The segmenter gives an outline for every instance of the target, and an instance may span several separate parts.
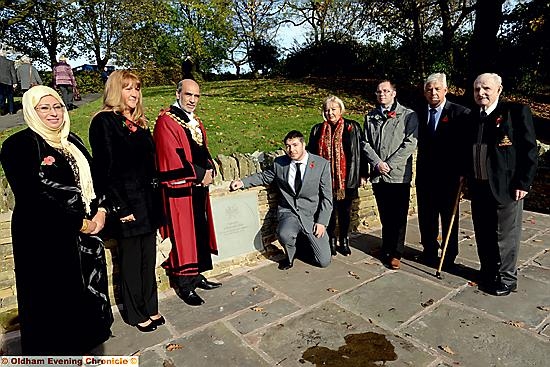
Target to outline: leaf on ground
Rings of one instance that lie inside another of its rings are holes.
[[[537,306],[537,310],[538,309],[545,311],[550,311],[550,306]]]
[[[166,350],[168,351],[172,351],[182,349],[183,347],[182,345],[175,343],[170,343],[166,345]]]
[[[163,362],[163,367],[176,367],[176,366],[172,360],[170,359],[165,359]]]
[[[327,292],[328,291],[332,293],[337,293],[340,291],[334,288],[327,288]]]
[[[431,306],[434,302],[434,300],[433,299],[429,299],[428,301],[421,303],[422,308],[423,307],[426,307]]]
[[[544,240],[540,239],[533,239],[533,242],[541,242]]]
[[[504,323],[512,326],[518,328],[523,328],[525,327],[525,323],[520,321],[513,321],[509,320],[511,321],[505,321]]]
[[[467,283],[468,285],[474,287],[472,286],[477,286],[477,283],[473,281],[470,281]]]
[[[264,311],[264,308],[262,307],[257,306],[253,307],[250,309],[256,312],[260,312]]]
[[[259,287],[258,286],[254,286],[253,288],[252,286],[252,291],[255,292],[257,291]]]
[[[464,239],[472,239],[472,236],[470,235],[466,235],[465,234]]]
[[[360,278],[355,272],[351,271],[349,271],[348,274],[352,276],[356,279],[360,279]]]
[[[233,296],[238,293],[236,292],[238,291],[234,290],[232,291],[231,291],[230,295]]]
[[[438,346],[439,348],[449,354],[453,355],[456,353],[447,345],[443,346]]]

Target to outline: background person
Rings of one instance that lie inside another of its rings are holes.
[[[53,81],[54,87],[59,89],[65,105],[66,105],[68,110],[71,110],[78,107],[73,104],[74,90],[77,86],[76,82],[71,66],[67,63],[67,59],[65,56],[61,56],[57,65],[53,69]]]
[[[36,68],[31,64],[31,59],[25,55],[20,58],[21,63],[17,69],[16,73],[17,75],[17,79],[20,85],[21,90],[23,93],[32,87],[43,83],[38,72]]]
[[[480,287],[490,293],[503,297],[517,288],[517,259],[521,237],[523,205],[523,200],[529,191],[535,176],[537,164],[537,145],[531,111],[527,105],[503,102],[499,100],[503,89],[501,76],[493,73],[486,73],[478,76],[474,82],[474,99],[480,110],[473,115],[469,139],[471,150],[468,185],[471,196],[472,217],[480,265]]]
[[[169,257],[163,265],[177,294],[186,303],[195,307],[205,302],[195,291],[196,287],[207,290],[220,287],[221,283],[209,281],[200,273],[213,269],[211,254],[217,254],[217,245],[211,211],[209,188],[215,174],[213,161],[208,148],[206,132],[203,124],[194,112],[198,104],[200,96],[200,86],[193,80],[185,79],[178,83],[176,94],[176,102],[158,116],[154,131],[154,139],[156,144],[160,179],[164,201],[164,209],[167,222],[161,229],[162,238],[171,238],[172,248]]]
[[[97,210],[97,201],[91,174],[89,164],[90,157],[81,140],[70,132],[69,116],[58,93],[49,87],[37,86],[23,94],[23,112],[28,128],[12,135],[3,143],[0,158],[6,176],[15,196],[15,206],[12,219],[12,235],[22,352],[25,355],[82,355],[109,338],[113,319],[107,289],[107,274],[103,247],[98,238],[88,237],[102,230],[105,220],[105,209]]]
[[[17,85],[17,77],[14,62],[6,57],[6,53],[4,50],[0,50],[0,113],[8,113],[13,114],[15,113],[14,106],[14,89]],[[6,99],[8,107],[7,112],[5,109]]]
[[[102,189],[113,206],[112,214],[114,221],[108,221],[108,229],[118,243],[120,266],[121,293],[126,321],[143,332],[153,331],[165,321],[158,311],[158,301],[155,269],[156,261],[156,234],[162,218],[160,193],[157,189],[155,153],[154,143],[143,113],[141,83],[136,75],[128,71],[118,70],[110,75],[105,86],[103,101],[103,109],[92,118],[89,131],[89,138],[94,160],[94,169],[97,184]]]
[[[321,267],[327,267],[331,261],[330,247],[326,230],[332,211],[332,185],[329,161],[319,156],[308,153],[305,147],[304,137],[300,131],[292,130],[283,139],[286,155],[275,158],[272,168],[246,177],[241,180],[235,180],[230,183],[230,189],[232,190],[276,183],[279,193],[277,235],[286,252],[287,258],[279,264],[279,269],[283,270],[292,269],[298,243],[299,235],[302,235],[313,252],[315,262]]]
[[[396,91],[395,86],[391,81],[385,80],[377,85],[376,93],[378,105],[366,115],[364,127],[366,143],[364,147],[367,160],[372,167],[370,176],[382,226],[382,255],[384,263],[392,269],[400,269],[400,260],[403,254],[410,197],[410,185],[412,178],[412,156],[417,146],[418,119],[415,112],[403,106],[396,101]]]
[[[330,162],[333,196],[333,208],[330,221],[328,225],[327,230],[332,255],[336,255],[337,241],[335,232],[336,228],[336,218],[338,218],[341,253],[346,256],[351,254],[348,235],[351,219],[351,208],[353,200],[358,197],[358,189],[361,184],[361,150],[364,139],[362,129],[356,121],[343,118],[342,116],[345,111],[344,102],[339,98],[331,95],[322,103],[324,122],[314,125],[310,133],[307,150],[324,158]]]
[[[423,261],[429,266],[437,266],[440,244],[438,240],[440,221],[443,239],[448,232],[460,183],[462,161],[467,157],[464,132],[468,129],[470,109],[447,100],[446,95],[448,90],[446,77],[445,73],[435,73],[427,77],[424,84],[424,96],[427,103],[416,109],[420,120],[418,131],[418,150],[416,166],[416,188],[418,211],[418,219],[423,251]],[[454,266],[454,262],[458,254],[458,221],[459,215],[455,215],[445,257],[444,267],[447,271]]]

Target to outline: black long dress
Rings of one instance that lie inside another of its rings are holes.
[[[107,278],[104,251],[101,243],[79,232],[86,214],[71,163],[62,152],[50,146],[37,134],[28,128],[11,136],[3,143],[0,158],[4,170],[15,197],[15,206],[12,217],[12,236],[22,351],[23,355],[81,355],[109,338],[113,319],[107,289]],[[90,157],[78,136],[70,134],[69,140],[79,148],[90,161]]]

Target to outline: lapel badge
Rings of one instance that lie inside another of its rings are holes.
[[[500,142],[498,144],[499,147],[506,146],[512,146],[512,142],[511,141],[507,135],[504,135],[504,136]]]

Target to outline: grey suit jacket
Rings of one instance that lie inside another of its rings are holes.
[[[302,186],[299,194],[295,196],[293,188],[288,182],[289,168],[292,160],[286,155],[278,157],[274,160],[273,167],[262,172],[243,178],[244,188],[263,185],[268,185],[274,182],[276,183],[280,193],[278,207],[278,217],[283,218],[288,215],[294,215],[298,217],[305,232],[310,234],[313,230],[314,223],[318,223],[327,226],[332,212],[332,182],[329,162],[325,159],[319,156],[309,153],[307,165],[305,169]]]
[[[374,109],[365,116],[365,122],[364,126],[366,142],[363,149],[368,162],[373,168],[370,178],[373,183],[383,182],[392,183],[410,183],[412,179],[412,156],[417,146],[418,126],[418,119],[417,115],[414,111],[403,106],[396,102],[395,111],[396,116],[387,119],[383,116],[378,108]],[[381,176],[374,168],[377,164],[384,161],[392,168],[389,174]]]
[[[16,71],[14,66],[14,62],[10,60],[3,56],[0,56],[0,83],[8,85],[12,85],[17,84],[17,80]]]

